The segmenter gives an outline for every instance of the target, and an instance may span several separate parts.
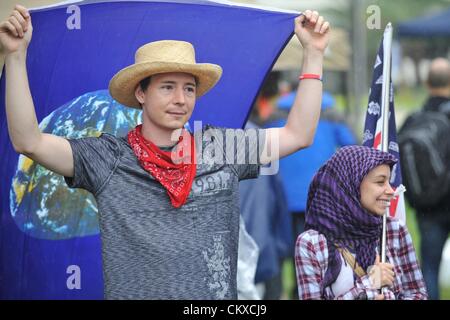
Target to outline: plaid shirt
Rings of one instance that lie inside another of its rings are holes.
[[[321,294],[321,284],[328,266],[328,251],[327,242],[325,236],[314,230],[308,230],[300,235],[296,242],[295,255],[295,259],[299,297],[301,299],[349,300],[362,299],[373,300],[380,291],[377,289],[373,289],[368,275],[358,278],[354,282],[355,286],[348,291],[341,295],[335,296],[332,291],[330,286],[324,289],[324,295]],[[384,295],[386,300],[423,300],[427,299],[427,293],[426,288],[420,268],[418,264],[411,237],[406,226],[401,225],[398,220],[388,218],[387,223],[387,240],[386,261],[394,265],[395,279],[392,287],[388,289],[384,289]]]

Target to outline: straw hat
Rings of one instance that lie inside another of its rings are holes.
[[[111,80],[109,84],[109,90],[112,97],[120,103],[126,106],[140,109],[141,107],[135,96],[135,90],[140,81],[154,74],[177,72],[189,73],[196,77],[198,81],[196,91],[197,98],[202,96],[216,84],[220,78],[222,73],[222,69],[219,65],[204,63],[196,63],[194,48],[191,43],[183,41],[167,40],[151,42],[142,46],[136,51],[135,58],[135,63],[119,71]]]

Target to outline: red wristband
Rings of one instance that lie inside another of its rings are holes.
[[[299,80],[310,79],[314,79],[322,81],[322,77],[320,75],[316,74],[309,74],[305,73],[307,74],[302,74],[299,78]]]

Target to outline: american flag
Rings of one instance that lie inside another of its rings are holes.
[[[384,37],[380,45],[374,66],[372,83],[369,93],[369,101],[366,116],[363,137],[363,145],[376,148],[381,150],[381,144],[384,133],[382,130],[382,87],[384,79],[383,70],[383,60],[386,37]],[[388,151],[398,159],[400,159],[399,154],[399,147],[397,141],[396,127],[394,105],[394,98],[392,80],[393,79],[389,78],[389,114]],[[390,216],[395,217],[404,223],[406,222],[404,199],[403,192],[400,192],[399,196],[391,200],[390,211]],[[395,191],[402,183],[402,179],[400,165],[399,161],[393,168],[390,183]]]

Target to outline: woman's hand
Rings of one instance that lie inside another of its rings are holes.
[[[385,286],[389,287],[393,287],[394,277],[394,266],[389,263],[381,263],[379,255],[377,255],[374,265],[370,267],[369,274],[370,279],[373,286],[373,288],[380,289]]]

